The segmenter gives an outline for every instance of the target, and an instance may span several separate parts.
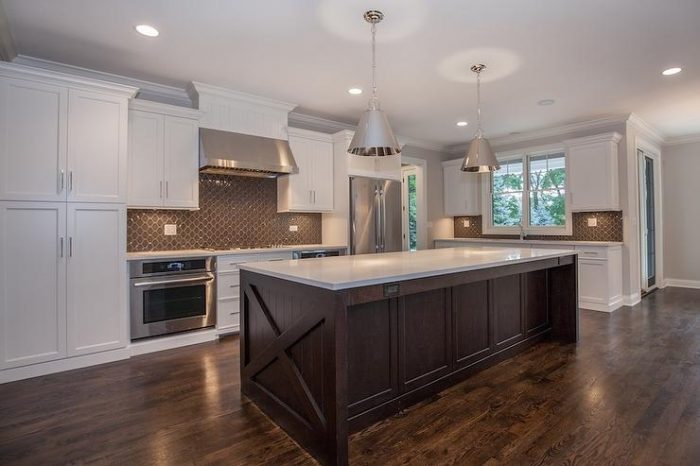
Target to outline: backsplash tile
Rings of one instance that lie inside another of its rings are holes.
[[[225,249],[235,247],[250,247],[274,245],[313,244],[321,243],[321,214],[311,213],[277,213],[276,180],[271,179],[205,174],[200,174],[200,211],[150,210],[128,209],[127,250],[131,252],[201,248]],[[165,224],[177,224],[177,236],[164,236],[163,229]],[[289,232],[289,225],[298,225],[298,232]]]
[[[623,218],[621,210],[610,212],[578,212],[572,213],[572,235],[559,235],[555,236],[545,235],[528,235],[528,239],[559,240],[592,241],[623,241]],[[454,237],[459,238],[503,238],[510,239],[519,237],[516,235],[497,235],[483,234],[482,223],[482,216],[454,217]],[[597,217],[597,227],[589,227],[586,220],[591,217]],[[462,221],[469,220],[470,226],[465,228]]]

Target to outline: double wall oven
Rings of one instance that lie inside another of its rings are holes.
[[[190,258],[159,260],[130,261],[130,283],[131,335],[132,340],[214,326],[216,321],[215,257],[194,257]]]

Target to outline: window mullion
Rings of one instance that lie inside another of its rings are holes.
[[[529,228],[530,224],[529,217],[529,198],[530,176],[529,156],[525,153],[523,156],[523,182],[522,205],[522,214],[521,219],[523,228],[525,229]]]

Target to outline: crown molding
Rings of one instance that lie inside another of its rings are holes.
[[[113,93],[118,93],[132,99],[138,91],[137,87],[86,77],[50,70],[17,64],[16,62],[0,62],[0,76],[6,76],[21,79],[26,79],[53,84],[59,82],[68,87],[90,88],[99,91],[107,91]]]
[[[568,139],[563,141],[564,145],[569,146],[576,146],[590,144],[594,144],[602,142],[612,142],[616,144],[620,142],[622,138],[621,134],[617,132],[606,132],[608,133],[594,134],[595,135],[581,137]]]
[[[648,139],[652,142],[658,144],[664,143],[665,139],[663,135],[655,128],[653,127],[635,113],[631,113],[628,118],[628,122],[636,129],[640,132]]]
[[[5,12],[2,1],[0,1],[0,60],[11,62],[17,55],[16,50],[9,26],[9,21]]]
[[[685,144],[700,143],[700,132],[695,134],[690,134],[681,136],[667,137],[663,145],[668,146],[680,145]]]
[[[191,81],[187,86],[186,91],[193,103],[197,104],[201,95],[207,95],[237,102],[241,102],[289,112],[298,106],[292,103],[224,88],[195,81]]]
[[[132,78],[124,76],[90,69],[43,59],[23,55],[19,54],[13,61],[13,63],[29,67],[38,68],[45,70],[78,76],[85,78],[116,83],[127,86],[138,88],[137,96],[142,99],[160,102],[183,107],[192,107],[192,103],[184,89],[160,84],[149,81]]]
[[[303,129],[314,131],[329,133],[335,133],[346,130],[351,131],[355,130],[356,126],[348,123],[341,122],[318,116],[297,111],[294,111],[289,114],[289,125]]]
[[[521,133],[490,137],[489,141],[494,148],[511,144],[530,141],[552,137],[568,135],[578,132],[596,130],[608,128],[613,125],[622,124],[628,121],[630,114],[617,115],[601,117],[589,120],[581,121],[523,132]],[[469,142],[461,144],[450,146],[449,153],[461,153],[467,150]]]
[[[184,118],[199,120],[204,113],[195,109],[156,102],[139,98],[137,99],[131,99],[129,102],[129,109],[153,113],[176,116]]]

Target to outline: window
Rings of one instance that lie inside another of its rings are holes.
[[[564,151],[556,151],[519,154],[501,159],[501,168],[491,174],[489,190],[490,195],[485,197],[488,202],[488,217],[484,225],[484,232],[494,234],[508,234],[519,233],[521,224],[528,234],[571,234],[570,214],[567,207],[566,184],[566,159]]]

